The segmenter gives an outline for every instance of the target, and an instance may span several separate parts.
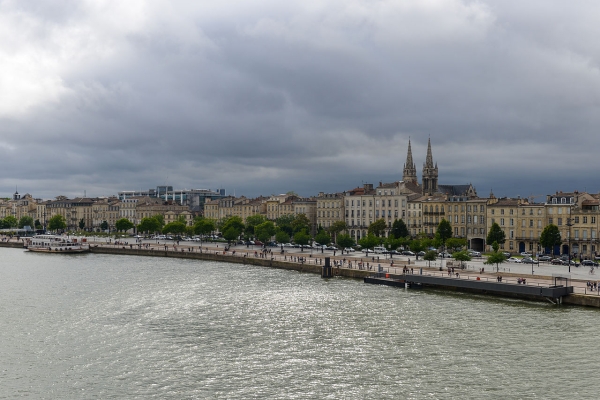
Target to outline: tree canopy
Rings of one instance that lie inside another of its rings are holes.
[[[554,247],[560,245],[562,241],[561,235],[558,226],[552,224],[548,224],[543,230],[540,236],[540,244],[545,248],[550,248],[554,255]]]
[[[506,237],[505,239],[505,234],[504,232],[496,222],[494,222],[490,228],[486,240],[486,244],[490,245],[495,242],[496,242],[501,245],[505,243]]]
[[[48,229],[52,231],[57,231],[66,229],[66,223],[65,219],[62,215],[58,214],[50,218],[48,222]]]
[[[315,241],[319,244],[322,245],[326,245],[330,243],[331,242],[331,238],[327,233],[325,230],[321,230],[315,237]]]
[[[354,239],[349,235],[347,234],[339,234],[337,238],[337,243],[339,247],[343,249],[346,248],[353,247],[355,243]]]
[[[138,232],[143,232],[152,233],[159,232],[161,228],[161,224],[160,223],[156,218],[144,217],[140,222],[137,227]]]
[[[444,246],[446,245],[446,241],[452,237],[452,228],[450,224],[446,219],[442,219],[437,227],[436,236],[440,241],[443,247]]]
[[[280,229],[276,231],[275,237],[276,241],[281,244],[290,242],[290,237],[288,233],[285,231]]]
[[[254,215],[248,216],[246,219],[245,232],[249,234],[250,235],[255,235],[255,227],[267,221],[266,217],[261,214],[256,214]]]
[[[297,232],[294,236],[294,242],[299,245],[304,246],[305,246],[309,243],[310,237],[304,230]],[[301,251],[303,251],[303,247],[302,246]]]
[[[362,248],[371,249],[372,249],[380,243],[380,239],[370,232],[367,236],[365,236],[359,240],[359,244]]]
[[[34,221],[32,217],[27,215],[23,215],[19,220],[18,225],[19,228],[23,228],[26,226],[28,226],[32,228],[33,230],[34,226]]]
[[[371,223],[368,229],[368,233],[378,237],[380,237],[384,235],[386,227],[386,223],[384,219],[382,218]]]
[[[133,228],[135,226],[134,225],[129,219],[125,218],[120,218],[122,219],[117,220],[115,224],[117,231],[121,232],[125,232]]]
[[[170,233],[174,234],[179,235],[183,234],[186,230],[186,224],[178,220],[167,224],[162,228],[162,232],[166,234]]]
[[[254,233],[257,239],[263,242],[267,242],[276,232],[275,224],[271,221],[266,221],[265,221],[258,225],[254,226]]]
[[[407,227],[403,220],[402,219],[398,219],[393,222],[390,234],[394,235],[394,237],[399,238],[404,238],[410,235]]]
[[[310,221],[306,215],[302,213],[297,215],[291,223],[291,227],[293,228],[293,232],[295,233],[304,230],[308,232],[309,230],[310,232],[310,225],[311,225]]]
[[[203,218],[204,219],[197,220],[193,226],[194,230],[195,235],[207,235],[216,230],[216,227],[214,221],[209,219]]]
[[[447,239],[446,244],[447,249],[454,251],[452,252],[459,251],[467,246],[467,239],[463,238],[451,238]]]

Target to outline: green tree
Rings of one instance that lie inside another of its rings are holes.
[[[289,234],[285,231],[280,229],[276,232],[275,236],[276,240],[279,244],[288,243],[290,242],[290,238]]]
[[[229,229],[230,228],[234,228],[238,233],[236,237],[240,235],[243,231],[245,227],[245,224],[244,224],[242,219],[238,216],[232,216],[223,221],[223,222],[220,229],[223,233]]]
[[[65,229],[66,229],[66,223],[65,219],[62,215],[58,214],[52,217],[48,222],[48,229],[52,231],[61,231]]]
[[[411,241],[410,240],[409,246],[410,250],[416,254],[416,258],[418,261],[418,253],[425,250],[427,247],[425,243],[426,240],[429,240],[427,239],[415,239]],[[437,258],[437,254],[436,252],[436,256]]]
[[[401,219],[396,219],[392,225],[392,226],[390,234],[392,234],[397,238],[404,238],[410,235],[407,227],[403,220]]]
[[[254,227],[254,233],[257,239],[265,243],[276,233],[276,229],[274,223],[271,221],[266,221]]]
[[[5,228],[14,228],[18,227],[18,224],[19,222],[14,216],[10,215],[8,216],[7,216],[3,219],[3,223]]]
[[[375,221],[371,224],[370,225],[368,229],[368,233],[373,235],[377,237],[379,237],[383,236],[386,228],[386,224],[385,220],[382,218]]]
[[[436,236],[440,241],[442,246],[446,247],[446,241],[452,237],[452,228],[450,224],[446,219],[442,219],[437,227]]]
[[[447,249],[451,250],[452,252],[459,251],[467,246],[467,239],[461,238],[451,238],[447,239],[446,244]]]
[[[34,223],[35,229],[41,229],[43,228],[41,222],[40,223],[39,219],[36,219]]]
[[[133,228],[135,226],[134,225],[131,221],[126,218],[122,218],[118,220],[117,220],[115,224],[115,226],[118,232],[125,232]]]
[[[311,225],[310,221],[306,215],[302,213],[297,215],[291,223],[294,233],[301,231],[301,230],[310,231],[310,225]]]
[[[245,232],[249,235],[255,235],[255,227],[267,221],[266,217],[260,214],[257,214],[249,216],[246,219]]]
[[[23,228],[26,226],[28,226],[32,228],[33,230],[34,226],[34,221],[32,217],[30,216],[25,215],[20,218],[18,223],[18,227],[22,229]]]
[[[555,246],[559,246],[562,242],[561,235],[558,226],[552,224],[548,224],[543,230],[540,236],[540,244],[546,249],[551,249],[553,255],[555,255]]]
[[[159,223],[161,229],[165,224],[164,216],[161,214],[157,214],[152,217],[152,218],[156,219]]]
[[[496,242],[501,245],[505,243],[505,234],[504,232],[496,222],[494,222],[490,228],[486,240],[486,244],[490,245],[495,242]]]
[[[299,245],[304,246],[305,246],[309,243],[310,237],[304,230],[297,232],[294,236],[294,242]],[[304,247],[301,247],[301,251],[303,251]]]
[[[83,230],[85,226],[85,221],[82,217],[82,220],[81,218],[78,224],[80,230]]]
[[[105,219],[101,224],[100,226],[101,230],[105,231],[109,229],[109,225],[107,221]]]
[[[430,267],[431,261],[435,261],[437,258],[437,252],[434,250],[430,250],[426,252],[424,256],[424,260],[428,261],[428,267]]]
[[[454,259],[461,262],[461,266],[462,268],[464,266],[464,262],[471,261],[472,258],[468,252],[464,250],[460,251],[458,251],[453,253],[453,255]]]
[[[488,256],[488,257],[484,264],[491,265],[496,264],[497,268],[497,272],[499,272],[499,264],[503,263],[506,259],[506,257],[501,252],[495,251]]]
[[[294,220],[294,216],[292,215],[286,215],[288,214],[278,217],[275,221],[277,227],[281,230],[285,231],[290,237],[293,235],[294,231],[292,227],[292,223]]]
[[[315,236],[315,240],[318,244],[322,245],[326,245],[330,243],[331,241],[331,237],[324,231],[326,230],[322,230]]]
[[[214,221],[209,219],[201,219],[196,221],[193,227],[194,229],[194,233],[197,235],[207,235],[216,230],[216,227]]]
[[[137,227],[138,232],[154,233],[159,231],[161,227],[159,222],[157,219],[153,218],[145,217],[140,222]]]
[[[328,229],[329,234],[332,236],[334,243],[336,238],[339,233],[346,230],[347,228],[345,221],[341,220],[337,221],[335,221]]]
[[[170,234],[181,235],[186,231],[186,224],[178,220],[167,224],[162,228],[162,232],[166,234]]]
[[[363,248],[367,249],[367,254],[369,249],[372,249],[380,243],[380,239],[376,236],[370,233],[366,236],[365,236],[359,240],[359,245]]]
[[[394,234],[390,234],[386,240],[386,245],[388,249],[392,250],[396,250],[405,242],[405,238],[396,238]]]
[[[230,242],[235,240],[240,236],[241,232],[239,229],[234,226],[229,226],[229,227],[224,230],[226,231],[223,231],[223,238],[224,238],[228,241],[228,245],[232,243]]]
[[[349,235],[347,234],[341,234],[337,236],[337,242],[338,246],[342,249],[342,255],[344,249],[347,248],[353,247],[355,243],[354,239]]]

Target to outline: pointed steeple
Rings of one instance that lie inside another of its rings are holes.
[[[432,157],[431,142],[429,137],[428,142],[428,147],[427,151],[425,167],[428,168],[434,168],[433,159]]]
[[[431,195],[438,191],[438,171],[437,162],[434,166],[431,148],[431,142],[429,137],[428,142],[428,146],[426,160],[423,167],[422,182],[423,194],[427,195]]]
[[[411,146],[410,137],[409,139],[407,157],[406,161],[404,165],[403,176],[402,180],[405,182],[413,182],[417,184],[418,182],[416,167],[413,160]]]

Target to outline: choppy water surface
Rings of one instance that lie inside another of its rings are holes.
[[[407,399],[598,398],[597,375],[599,312],[595,310],[428,291],[409,291],[369,285],[350,279],[321,280],[319,276],[257,267],[195,261],[96,255],[67,256],[26,253],[15,249],[0,249],[0,358],[0,398],[103,399],[117,398],[280,399]]]

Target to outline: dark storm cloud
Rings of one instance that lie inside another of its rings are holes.
[[[428,137],[432,140],[434,160],[440,167],[440,183],[473,183],[482,195],[526,195],[573,189],[596,191],[600,188],[596,175],[600,94],[598,12],[594,2],[578,2],[566,9],[562,2],[382,1],[283,2],[277,1],[229,2],[97,1],[75,2],[0,2],[0,89],[0,154],[5,168],[0,187],[7,196],[15,186],[36,196],[113,194],[120,190],[151,188],[164,183],[180,188],[218,188],[250,196],[293,190],[303,195],[345,190],[369,182],[400,180],[409,136],[418,170],[424,161]]]

